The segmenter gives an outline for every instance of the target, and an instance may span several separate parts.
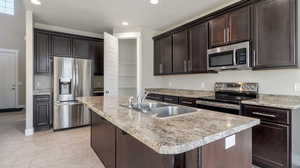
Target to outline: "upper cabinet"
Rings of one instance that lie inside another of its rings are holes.
[[[40,32],[35,32],[34,40],[35,38],[34,45],[34,51],[35,69],[35,73],[49,73],[50,71],[50,52],[49,54],[50,48],[50,36],[48,33]]]
[[[53,56],[64,57],[72,57],[72,38],[68,36],[58,35],[53,35],[52,38],[52,54]]]
[[[179,32],[173,34],[173,73],[183,73],[188,72],[188,63],[189,59],[188,54],[188,31],[186,30]]]
[[[221,16],[215,18],[209,21],[210,41],[210,47],[212,48],[224,45],[240,42],[250,40],[250,7],[248,6],[228,13]]]
[[[104,73],[104,50],[104,45],[103,41],[93,41],[92,43],[91,41],[90,52],[91,57],[94,61],[94,75],[103,75]]]
[[[90,40],[82,39],[74,39],[73,42],[73,54],[75,58],[88,59],[92,58],[90,54],[91,54],[90,51],[91,46],[92,48]]]
[[[164,37],[155,41],[155,45],[154,43],[155,48],[154,55],[155,53],[154,60],[154,74],[156,75],[160,75],[171,74],[172,72],[172,36],[166,36],[168,37]]]
[[[296,62],[295,46],[296,26],[295,24],[296,20],[295,13],[297,5],[296,4],[296,0],[262,0],[255,4],[254,5],[254,58],[254,68],[258,69],[267,68],[296,67],[297,63]]]
[[[207,59],[208,39],[208,24],[207,22],[194,26],[189,29],[189,56],[188,71],[194,73],[200,73],[207,72]]]
[[[228,32],[227,25],[228,15],[223,15],[209,21],[210,41],[210,47],[214,47],[223,45],[227,44],[227,36]]]
[[[228,37],[229,35],[228,39],[230,43],[235,43],[250,40],[250,28],[250,7],[248,6],[243,8],[242,8],[232,12],[228,14]]]

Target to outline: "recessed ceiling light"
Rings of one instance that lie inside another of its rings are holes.
[[[39,0],[31,0],[31,3],[35,5],[41,5],[41,1]]]
[[[159,0],[150,0],[150,3],[155,5],[159,3]]]
[[[127,22],[123,21],[122,24],[124,26],[128,26],[130,24]]]

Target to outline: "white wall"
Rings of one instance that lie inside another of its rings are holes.
[[[165,88],[195,89],[202,90],[212,90],[215,82],[233,82],[237,81],[258,82],[260,87],[260,93],[273,94],[296,95],[300,95],[300,91],[295,91],[295,84],[300,83],[300,70],[298,69],[269,70],[257,71],[227,71],[221,72],[217,74],[207,74],[185,75],[171,76],[153,77],[153,66],[148,64],[148,61],[152,63],[153,57],[153,51],[150,56],[150,54],[146,57],[142,58],[149,60],[144,62],[143,66],[149,67],[149,71],[144,73],[145,77],[143,83],[149,83],[145,85],[146,87]],[[300,12],[298,12],[298,24],[300,23]],[[154,82],[152,81],[159,80],[162,82],[160,83]],[[153,45],[149,40],[148,45]],[[300,25],[298,25],[298,31],[300,31]],[[298,7],[300,10],[300,3],[298,3]],[[298,39],[300,36],[299,32],[298,34]],[[298,50],[300,44],[298,42]]]
[[[25,33],[25,8],[22,1],[20,0],[15,0],[15,15],[13,16],[0,13],[0,19],[1,23],[0,30],[0,48],[18,50],[19,52],[18,65],[17,65],[19,69],[19,93],[18,97],[20,106],[25,104],[25,49],[25,39],[24,41]]]

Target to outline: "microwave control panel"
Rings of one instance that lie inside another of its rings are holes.
[[[237,49],[236,52],[236,61],[237,65],[242,65],[247,64],[247,49],[245,48],[240,48],[242,49]]]

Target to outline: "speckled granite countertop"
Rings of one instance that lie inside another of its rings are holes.
[[[84,104],[90,109],[98,114],[122,130],[126,132],[157,152],[161,154],[177,154],[186,152],[223,138],[250,128],[259,124],[259,120],[251,118],[215,112],[207,110],[197,109],[197,112],[185,114],[163,119],[156,118],[156,117],[120,106],[120,104],[126,104],[128,99],[125,97],[110,97],[107,96],[103,97],[88,97],[78,98],[78,100]]]
[[[197,98],[206,96],[210,96],[214,95],[214,92],[212,91],[208,91],[194,90],[176,89],[157,88],[156,88],[148,88],[144,90],[153,93],[166,95],[175,96],[191,98]]]
[[[275,95],[270,95],[263,94],[259,95],[259,98],[255,99],[242,101],[243,104],[255,105],[262,106],[287,109],[294,110],[295,110],[300,108],[300,96],[293,96]]]
[[[300,108],[300,96],[279,95],[259,94],[259,98],[255,99],[242,101],[242,104],[245,104],[263,106],[277,108],[281,108],[286,109],[295,110]],[[214,95],[214,92],[212,91],[191,90],[175,89],[155,88],[151,88],[149,89],[145,89],[145,91],[150,91],[148,92],[165,95],[170,95],[184,97],[197,98]]]

